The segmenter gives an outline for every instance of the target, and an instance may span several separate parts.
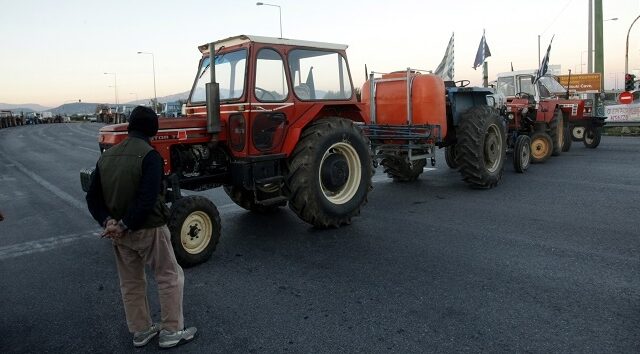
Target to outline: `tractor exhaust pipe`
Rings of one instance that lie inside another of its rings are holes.
[[[215,79],[215,52],[213,43],[209,43],[210,68],[210,83],[205,84],[206,94],[207,118],[207,132],[211,134],[216,134],[221,131],[220,118],[220,104],[219,85]]]

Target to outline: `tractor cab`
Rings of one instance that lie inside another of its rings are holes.
[[[496,80],[496,91],[506,97],[508,102],[518,99],[525,98],[532,103],[535,103],[545,99],[551,99],[560,97],[566,93],[566,89],[559,83],[555,77],[548,75],[542,76],[534,84],[535,76],[535,71],[526,71],[501,73]]]

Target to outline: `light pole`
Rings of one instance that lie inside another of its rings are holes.
[[[628,55],[629,41],[629,37],[631,29],[637,20],[640,19],[640,14],[632,23],[629,28],[626,39],[625,61],[625,74],[629,73],[628,72]]]
[[[583,69],[582,69],[585,64],[583,64],[583,55],[584,53],[588,53],[590,51],[586,50],[584,51],[582,51],[581,54],[581,68],[580,72],[581,74],[583,73]]]
[[[277,7],[279,10],[279,14],[280,32],[280,38],[283,38],[282,31],[282,21],[281,10],[281,6],[273,4],[265,3],[261,2],[257,2],[256,5],[259,6],[268,6]]]
[[[151,52],[145,52],[139,51],[136,53],[140,54],[144,54],[151,55],[152,57],[153,72],[154,92],[154,112],[158,113],[157,112],[157,106],[158,104],[156,90],[156,84],[155,65],[155,61],[154,54]]]
[[[118,101],[117,82],[117,77],[116,73],[113,73],[105,72],[104,75],[113,75],[114,77],[114,85],[115,101],[116,107],[117,109]]]

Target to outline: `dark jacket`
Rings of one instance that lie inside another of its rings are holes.
[[[157,227],[166,224],[169,212],[164,202],[164,196],[162,184],[163,170],[163,160],[159,153],[154,150],[145,136],[131,132],[128,138],[104,152],[98,161],[89,191],[86,197],[89,209],[93,217],[102,225],[110,217],[117,220],[121,220],[132,231],[145,228]]]

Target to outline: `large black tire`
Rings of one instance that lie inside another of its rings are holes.
[[[408,160],[406,154],[400,154],[399,156],[391,158],[386,158],[381,161],[381,165],[383,165],[385,173],[396,182],[411,182],[416,180],[423,171],[426,164],[426,159],[415,160],[411,165]]]
[[[445,161],[448,167],[452,169],[458,169],[459,165],[456,159],[456,149],[455,145],[451,145],[453,146],[449,146],[445,147]]]
[[[456,160],[460,166],[459,170],[465,182],[475,187],[486,188],[491,188],[497,185],[502,178],[506,151],[505,127],[496,110],[488,106],[477,106],[469,109],[462,115],[460,123],[457,129]]]
[[[179,199],[173,202],[171,208],[171,214],[168,226],[171,233],[171,240],[178,263],[184,267],[190,267],[207,261],[211,256],[219,242],[221,226],[219,213],[214,204],[207,198],[200,196],[188,196]]]
[[[599,128],[587,127],[585,130],[583,144],[588,148],[594,149],[599,145],[601,140],[602,128],[598,127]]]
[[[359,215],[360,209],[367,201],[367,195],[372,187],[371,179],[373,167],[367,140],[360,129],[347,119],[333,117],[320,119],[312,123],[302,133],[298,143],[288,161],[288,172],[285,182],[285,190],[289,200],[289,206],[301,219],[317,228],[338,227],[345,224],[350,224],[352,217]]]
[[[562,152],[568,152],[570,149],[572,145],[573,140],[572,133],[572,126],[568,124],[565,128],[564,133],[564,138],[562,148]]]
[[[528,135],[519,135],[516,140],[513,153],[513,159],[514,169],[519,173],[524,173],[528,168],[530,164],[531,158],[531,141]]]
[[[280,204],[267,206],[256,203],[255,199],[254,192],[239,186],[229,186],[225,185],[223,188],[226,193],[233,202],[239,206],[247,210],[261,214],[274,212],[280,207],[286,205],[286,202]],[[258,193],[262,193],[260,190]]]
[[[553,143],[551,138],[546,132],[538,131],[530,136],[531,142],[531,163],[542,163],[549,159],[551,156],[553,148]]]
[[[549,124],[549,135],[551,138],[553,143],[552,156],[558,156],[562,151],[564,143],[565,134],[564,132],[565,128],[563,115],[561,109],[556,109],[553,117]]]

